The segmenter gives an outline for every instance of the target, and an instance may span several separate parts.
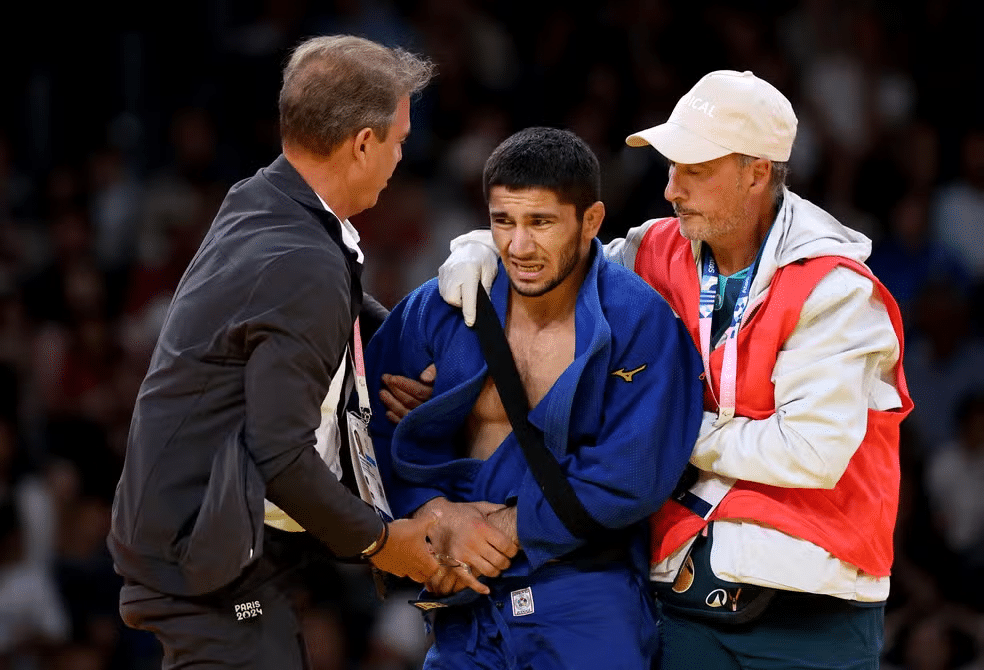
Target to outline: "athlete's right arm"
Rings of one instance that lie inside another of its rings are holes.
[[[476,293],[479,281],[489,290],[497,273],[498,254],[492,239],[491,231],[487,229],[477,229],[454,238],[450,244],[451,253],[439,269],[439,290],[443,299],[451,305],[462,309],[467,326],[474,326],[476,310]],[[640,242],[652,221],[629,230],[625,238],[615,238],[604,246],[606,259],[633,270]]]

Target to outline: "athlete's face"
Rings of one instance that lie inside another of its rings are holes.
[[[561,203],[554,191],[544,188],[510,189],[504,186],[492,186],[489,195],[489,211],[493,238],[513,288],[520,295],[532,297],[542,296],[571,278],[575,270],[585,262],[591,242],[597,232],[604,215],[604,206],[598,201],[587,209],[583,217],[578,218],[574,204]]]

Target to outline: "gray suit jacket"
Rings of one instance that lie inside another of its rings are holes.
[[[341,558],[356,555],[376,538],[383,528],[375,512],[339,482],[313,449],[322,403],[363,303],[359,263],[341,242],[340,225],[283,155],[230,189],[210,229],[177,288],[134,408],[123,472],[116,495],[108,544],[120,575],[165,593],[187,596],[211,592],[231,582],[263,553],[263,497],[275,503]]]

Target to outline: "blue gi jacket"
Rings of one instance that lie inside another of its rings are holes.
[[[597,238],[592,246],[592,263],[577,298],[575,359],[529,415],[530,422],[544,432],[546,446],[556,456],[588,514],[605,527],[624,528],[644,520],[667,500],[689,459],[702,416],[701,362],[689,335],[660,296],[631,271],[606,261]],[[441,300],[436,280],[431,280],[400,301],[366,348],[367,379],[374,405],[371,426],[376,454],[394,516],[406,516],[433,497],[444,496],[454,502],[486,500],[496,503],[517,503],[518,533],[523,551],[504,575],[524,574],[579,547],[583,542],[569,533],[541,492],[512,433],[486,461],[463,457],[462,430],[487,376],[487,367],[475,332],[465,324],[460,311]],[[433,361],[438,368],[433,397],[411,412],[394,429],[377,397],[383,372],[415,378]],[[490,295],[500,321],[504,321],[509,291],[509,278],[501,266]],[[639,524],[640,537],[646,534],[645,524]]]

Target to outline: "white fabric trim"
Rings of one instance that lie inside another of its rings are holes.
[[[315,448],[319,455],[336,477],[341,481],[342,471],[340,460],[340,449],[341,443],[336,409],[339,404],[343,386],[347,389],[346,394],[351,391],[352,382],[347,373],[350,358],[347,353],[342,358],[342,362],[331,381],[328,392],[321,406],[321,422],[315,433]],[[300,532],[305,529],[269,500],[265,500],[264,523],[287,532]]]
[[[710,556],[711,568],[715,575],[725,580],[787,590],[826,595],[863,602],[880,602],[888,598],[891,578],[868,575],[854,566],[838,559],[820,547],[772,528],[749,522],[734,520],[714,521],[714,541]]]
[[[364,262],[364,255],[359,246],[360,236],[358,232],[348,219],[343,220],[339,218],[326,202],[321,197],[319,194],[315,193],[319,200],[326,210],[334,215],[341,222],[341,233],[342,239],[346,246],[357,254],[357,260],[360,264]]]

